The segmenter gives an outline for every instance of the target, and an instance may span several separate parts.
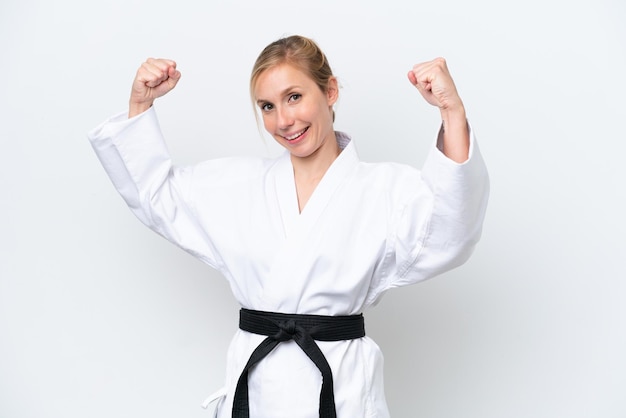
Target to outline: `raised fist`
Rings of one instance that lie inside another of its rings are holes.
[[[463,106],[462,102],[457,92],[456,87],[449,72],[445,59],[441,58],[437,58],[431,61],[416,64],[408,74],[409,81],[415,86],[427,102],[443,111],[454,110]]]
[[[129,104],[129,117],[134,116],[148,109],[153,104],[154,100],[166,94],[174,88],[181,77],[181,73],[176,68],[176,62],[166,59],[157,59],[149,58],[140,67],[133,82]]]

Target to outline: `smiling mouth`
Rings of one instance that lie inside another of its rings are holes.
[[[290,136],[284,136],[284,138],[288,141],[292,141],[297,139],[303,135],[304,133],[308,131],[309,127],[308,127],[303,130]]]

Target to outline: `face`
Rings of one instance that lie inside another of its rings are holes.
[[[336,79],[332,78],[329,84],[328,92],[322,92],[318,86],[307,74],[288,64],[282,64],[267,70],[260,74],[254,87],[254,96],[261,113],[265,129],[274,137],[276,141],[290,152],[292,157],[303,158],[308,158],[328,152],[335,152],[337,148],[333,127],[332,108],[337,99],[337,86]]]

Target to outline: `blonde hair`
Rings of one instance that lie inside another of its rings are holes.
[[[265,47],[258,57],[253,67],[250,80],[250,95],[254,103],[254,89],[260,75],[265,71],[276,66],[283,64],[288,64],[298,69],[310,77],[316,84],[322,92],[326,93],[329,86],[329,82],[333,75],[330,65],[325,55],[316,43],[311,39],[297,35],[281,38],[273,42]],[[333,122],[336,117],[333,110]]]

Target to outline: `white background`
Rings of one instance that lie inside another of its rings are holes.
[[[625,191],[626,3],[620,0],[503,2],[486,0],[341,2],[156,0],[58,1],[1,1],[0,6],[0,418],[210,417],[199,405],[205,396],[222,385],[226,347],[237,325],[237,307],[222,277],[139,224],[117,195],[86,140],[86,133],[113,113],[125,110],[131,81],[139,64],[150,55],[176,59],[183,76],[178,88],[156,105],[175,163],[189,164],[217,156],[276,153],[273,143],[259,136],[248,96],[248,77],[253,61],[264,46],[282,35],[301,34],[314,38],[326,52],[342,85],[336,128],[353,134],[363,161],[395,160],[420,167],[438,128],[438,112],[426,104],[405,77],[412,64],[442,55],[447,59],[491,172],[492,193],[482,240],[470,261],[456,270],[413,287],[392,291],[367,316],[367,330],[386,353],[386,393],[393,417],[626,418],[626,344]]]

